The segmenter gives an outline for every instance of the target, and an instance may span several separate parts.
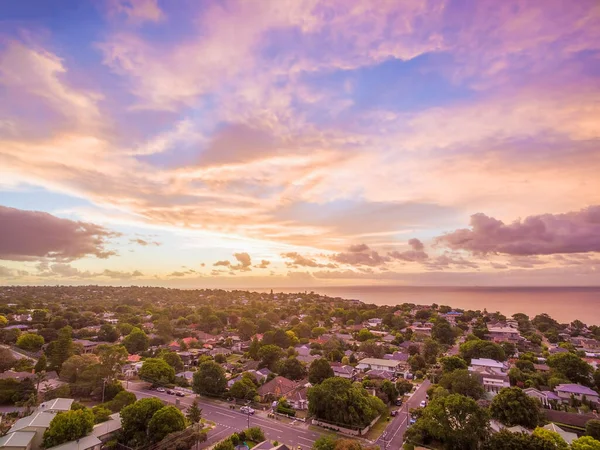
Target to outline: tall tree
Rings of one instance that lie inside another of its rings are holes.
[[[182,360],[180,356],[175,352],[166,352],[161,355],[162,359],[166,362],[174,369],[176,373],[180,372],[184,369],[184,365]]]
[[[561,374],[574,383],[580,383],[586,385],[590,385],[590,376],[593,370],[592,366],[590,365],[575,354],[570,352],[569,352],[552,355],[548,358],[547,363],[551,368]]]
[[[95,350],[95,352],[98,356],[103,369],[108,378],[116,378],[127,361],[128,353],[124,346],[120,345],[109,345],[105,344],[103,345],[99,345]]]
[[[303,378],[306,374],[306,368],[298,359],[294,357],[290,357],[280,361],[277,367],[277,370],[280,375],[293,380],[299,380]]]
[[[227,382],[224,369],[218,364],[213,361],[202,362],[193,376],[193,388],[196,393],[207,395],[218,396],[222,395],[225,391],[227,386]]]
[[[123,435],[125,439],[128,443],[136,446],[145,444],[147,439],[147,425],[157,411],[163,408],[163,402],[156,398],[146,398],[137,401],[121,410],[121,415]]]
[[[38,334],[32,333],[22,333],[16,341],[16,345],[20,348],[24,350],[35,352],[41,349],[44,344],[44,338]]]
[[[431,331],[432,338],[441,344],[448,345],[453,345],[455,340],[454,332],[451,326],[447,320],[439,318],[435,321]]]
[[[541,414],[537,405],[534,399],[526,395],[519,387],[503,388],[494,398],[490,407],[492,417],[498,420],[507,426],[511,426],[520,425],[529,428],[534,428],[541,422]]]
[[[477,339],[473,339],[461,344],[459,348],[461,357],[469,362],[473,358],[487,358],[499,361],[504,361],[506,357],[504,350],[501,346],[493,342]]]
[[[175,381],[175,371],[165,360],[158,358],[149,358],[144,361],[139,373],[140,378],[157,385],[166,385]]]
[[[56,341],[52,342],[47,350],[49,354],[49,365],[51,370],[59,371],[65,361],[74,354],[72,335],[72,328],[69,326],[65,326],[58,331],[58,337]]]
[[[334,376],[334,372],[330,364],[325,358],[320,358],[313,361],[310,366],[308,374],[308,379],[310,383],[314,385],[322,382],[326,379]]]
[[[476,400],[480,399],[484,394],[484,390],[479,380],[466,369],[458,369],[443,375],[438,383],[450,392],[450,393],[459,394],[470,397]]]
[[[53,447],[71,441],[76,440],[88,434],[92,431],[94,424],[94,415],[90,409],[84,408],[85,409],[74,410],[63,412],[56,415],[51,421],[49,426],[45,431],[43,437],[43,444],[45,448]]]
[[[117,341],[119,337],[119,333],[117,329],[113,325],[109,324],[103,324],[100,329],[98,333],[98,338],[100,341],[111,342],[111,343]]]
[[[198,400],[196,399],[195,398],[192,404],[188,409],[187,412],[187,419],[193,424],[199,424],[201,420],[202,416],[202,410],[199,406]]]
[[[277,363],[283,356],[283,352],[279,346],[273,344],[269,344],[261,347],[258,353],[260,360],[260,366],[269,368],[270,370],[275,371],[275,367]]]
[[[130,333],[123,339],[123,345],[127,350],[131,354],[138,353],[147,350],[149,345],[149,339],[144,331],[139,328],[134,327]]]
[[[175,432],[184,430],[186,427],[186,419],[182,412],[174,406],[165,406],[154,414],[148,424],[148,434],[151,441],[158,442],[165,438],[169,434]]]

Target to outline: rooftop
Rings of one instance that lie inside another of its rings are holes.
[[[497,368],[503,368],[505,367],[504,363],[492,359],[486,358],[475,358],[471,360],[471,366],[481,366]]]
[[[63,398],[57,398],[40,404],[37,409],[39,411],[69,411],[74,401],[73,399]]]
[[[595,391],[585,386],[577,384],[560,384],[554,389],[558,392],[564,392],[589,396],[594,396],[598,397],[599,394]]]
[[[399,365],[399,361],[375,358],[365,358],[361,360],[360,359],[359,364],[372,365],[378,365],[393,368],[397,367]]]
[[[29,416],[20,419],[14,423],[9,432],[19,431],[27,427],[48,428],[52,420],[57,414],[53,412],[48,411],[44,412],[37,412]]]
[[[52,447],[47,450],[85,450],[90,449],[103,443],[97,437],[92,434],[81,438],[77,440],[65,443],[58,446]]]
[[[36,434],[36,432],[32,431],[15,431],[17,432],[10,433],[0,438],[0,448],[11,447],[27,447]]]

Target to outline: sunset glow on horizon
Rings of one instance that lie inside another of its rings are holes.
[[[29,1],[0,4],[0,284],[132,284],[180,287],[284,287],[391,284],[418,285],[600,285],[600,4],[597,0],[528,2],[483,0],[478,2],[408,0],[404,1],[316,0],[210,1],[175,0]]]

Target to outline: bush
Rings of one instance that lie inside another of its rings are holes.
[[[245,433],[247,439],[257,443],[265,440],[265,436],[263,430],[259,427],[251,427],[246,430]]]
[[[101,405],[97,405],[92,408],[92,411],[94,415],[94,420],[96,424],[104,422],[109,420],[111,412],[109,409]]]

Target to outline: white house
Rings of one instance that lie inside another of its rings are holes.
[[[505,363],[486,358],[473,358],[468,369],[471,374],[475,374],[481,377],[481,383],[486,391],[493,394],[498,393],[503,387],[510,387],[510,383],[508,375],[508,368]]]
[[[488,335],[491,340],[495,342],[509,342],[516,343],[522,340],[519,330],[511,327],[501,326],[488,326]]]
[[[371,369],[378,370],[388,371],[398,373],[402,371],[403,362],[401,361],[383,359],[375,358],[365,358],[360,360],[356,368],[360,370],[373,370]]]
[[[564,401],[569,401],[573,397],[578,400],[582,401],[584,397],[589,401],[596,403],[599,403],[599,394],[595,391],[585,386],[577,384],[561,384],[555,387],[555,391],[560,398]]]

